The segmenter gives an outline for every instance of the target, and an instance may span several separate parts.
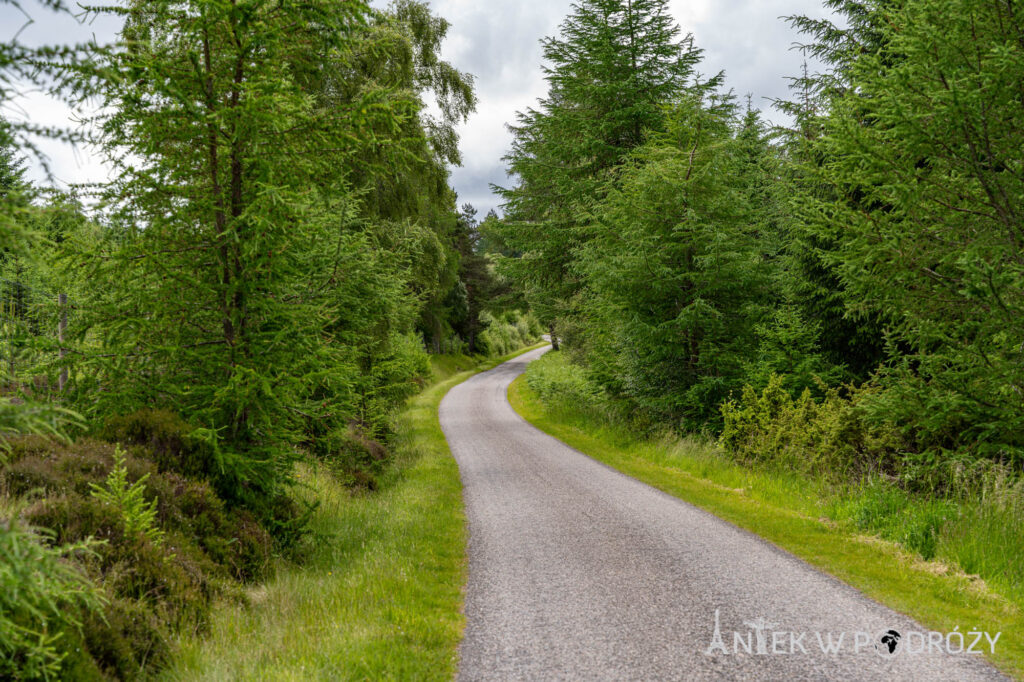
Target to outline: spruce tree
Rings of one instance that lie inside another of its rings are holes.
[[[518,124],[510,126],[515,140],[506,160],[514,187],[498,190],[505,202],[506,217],[501,228],[503,241],[521,257],[504,261],[504,270],[525,289],[528,301],[544,322],[551,324],[564,317],[582,284],[574,266],[577,251],[587,239],[588,207],[605,193],[605,179],[644,141],[647,131],[664,129],[664,105],[678,98],[686,90],[700,56],[689,36],[680,39],[680,30],[669,14],[667,0],[582,0],[562,25],[559,36],[543,40],[544,72],[550,89],[538,106],[518,115]]]
[[[1021,122],[1021,75],[1024,71],[1024,17],[1008,2],[905,0],[878,8],[879,49],[859,52],[846,67],[849,86],[833,97],[818,146],[823,160],[816,178],[832,190],[808,205],[817,223],[842,227],[833,268],[849,292],[846,305],[854,314],[878,310],[889,322],[892,341],[900,345],[883,374],[888,391],[876,402],[878,418],[898,423],[927,462],[956,449],[1019,463],[1024,455],[1021,344],[1024,309],[1024,239],[1021,232],[1024,190],[1020,151],[1024,144]]]
[[[789,277],[781,285],[794,300],[795,311],[810,325],[820,329],[818,347],[828,363],[844,367],[848,380],[866,381],[887,357],[885,330],[891,321],[881,310],[860,304],[845,285],[839,272],[842,244],[846,237],[842,220],[823,208],[834,202],[847,202],[855,211],[865,198],[859,191],[841,191],[822,180],[821,169],[836,160],[820,139],[834,100],[844,98],[852,86],[855,63],[866,55],[881,55],[889,40],[889,13],[904,0],[869,2],[861,0],[826,0],[825,7],[840,15],[841,21],[794,16],[788,21],[811,40],[802,46],[804,53],[824,63],[824,72],[810,74],[805,63],[803,75],[792,79],[796,100],[776,103],[780,110],[792,116],[795,125],[784,138],[789,163],[779,178],[786,187],[793,209],[786,224],[785,260]]]
[[[636,152],[594,211],[595,237],[584,247],[581,262],[588,286],[585,301],[590,371],[612,394],[622,397],[648,418],[698,428],[717,418],[717,405],[741,385],[756,348],[755,327],[775,299],[770,288],[772,262],[762,250],[771,224],[772,203],[762,194],[768,179],[762,157],[770,154],[752,113],[742,125],[731,102],[693,95],[672,107],[666,132],[655,136]]]
[[[453,321],[454,329],[465,342],[470,353],[476,352],[477,337],[483,329],[480,316],[495,294],[495,283],[491,273],[490,264],[480,248],[481,237],[477,215],[477,211],[470,203],[463,205],[457,221],[456,248],[459,255],[459,287],[452,291],[464,293],[465,313],[461,318]]]

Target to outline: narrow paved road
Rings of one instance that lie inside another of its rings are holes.
[[[469,529],[469,577],[465,606],[468,624],[460,650],[460,680],[638,680],[705,679],[966,680],[999,678],[995,671],[974,656],[939,654],[934,638],[930,655],[924,628],[754,536],[592,460],[529,425],[510,409],[506,396],[507,386],[543,349],[518,358],[456,386],[440,404],[441,423],[461,470]],[[884,656],[883,635],[893,629],[905,645],[926,651],[915,656],[897,647],[897,656]],[[843,636],[840,653],[824,654],[820,648],[831,636],[833,643]],[[721,646],[707,653],[713,643],[717,610]],[[769,622],[759,643],[757,635],[758,618]]]

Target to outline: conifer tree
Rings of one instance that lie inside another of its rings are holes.
[[[145,406],[160,406],[180,412],[210,444],[222,492],[230,498],[265,509],[286,480],[293,445],[302,439],[307,420],[321,422],[344,412],[344,391],[326,389],[351,386],[350,365],[329,332],[340,305],[334,284],[367,243],[359,228],[358,202],[343,173],[375,139],[364,132],[376,128],[397,129],[415,110],[389,99],[385,90],[368,90],[336,107],[317,93],[316,80],[351,49],[369,13],[363,2],[317,0],[296,4],[218,0],[138,0],[119,10],[126,22],[119,44],[98,54],[90,85],[106,104],[98,122],[101,143],[118,175],[105,194],[112,225],[98,253],[80,255],[76,261],[94,282],[101,282],[81,304],[89,318],[73,330],[80,342],[76,388],[80,403],[97,416],[122,413]]]
[[[588,342],[587,365],[605,387],[654,419],[697,428],[715,417],[717,405],[743,383],[745,370],[756,347],[755,328],[774,300],[770,287],[772,262],[762,250],[769,237],[772,206],[763,194],[767,180],[763,157],[769,153],[753,112],[742,123],[736,120],[734,103],[726,99],[689,96],[671,109],[666,132],[652,137],[623,168],[616,183],[596,207],[594,236],[583,250],[582,267],[588,287],[585,303]]]
[[[13,136],[6,121],[0,118],[0,200],[7,202],[15,200],[13,195],[20,194],[26,187],[25,176],[26,168],[24,158],[19,154]]]
[[[1020,462],[1024,451],[1021,352],[1024,275],[1021,226],[1024,212],[1020,150],[1024,145],[1021,121],[1021,75],[1024,71],[1024,16],[1008,2],[905,0],[877,6],[878,49],[861,51],[847,63],[848,84],[831,101],[818,146],[823,160],[816,178],[833,191],[808,206],[818,225],[835,224],[843,228],[833,267],[850,294],[846,305],[855,313],[875,310],[886,316],[893,341],[901,345],[884,374],[888,390],[879,404],[878,417],[901,424],[914,447],[933,456],[964,448],[980,455]]]
[[[506,160],[513,187],[499,190],[505,204],[506,218],[501,229],[505,244],[520,254],[520,258],[504,260],[505,271],[525,289],[529,303],[544,322],[551,324],[566,314],[581,284],[573,264],[578,250],[587,239],[587,212],[591,203],[604,194],[606,177],[645,139],[646,131],[664,128],[664,105],[676,99],[686,90],[700,55],[689,36],[680,39],[680,30],[669,14],[667,0],[582,0],[562,25],[559,36],[543,40],[544,72],[550,89],[538,106],[518,115],[518,124],[510,126],[515,140]]]
[[[785,261],[789,276],[782,285],[794,300],[795,311],[810,325],[820,329],[818,348],[830,364],[844,367],[848,380],[865,381],[886,358],[885,328],[890,321],[879,310],[857,305],[839,273],[841,244],[845,238],[843,221],[821,210],[831,201],[844,201],[856,206],[864,197],[857,192],[841,192],[821,181],[820,170],[834,160],[819,141],[834,100],[843,97],[852,86],[855,63],[865,55],[879,55],[889,39],[888,13],[905,0],[869,2],[862,0],[826,0],[825,7],[841,16],[841,21],[800,16],[788,17],[791,24],[811,40],[801,47],[806,55],[822,62],[826,68],[820,73],[810,73],[805,63],[803,74],[790,80],[797,97],[794,101],[775,102],[779,109],[794,118],[794,128],[784,137],[789,161],[780,179],[791,199],[791,211],[786,226]]]
[[[462,206],[457,223],[456,246],[459,257],[459,287],[455,291],[459,292],[464,299],[465,314],[453,322],[455,330],[466,343],[471,353],[476,351],[476,340],[483,328],[479,317],[495,295],[495,283],[491,273],[490,264],[480,248],[481,235],[475,207],[468,203]]]

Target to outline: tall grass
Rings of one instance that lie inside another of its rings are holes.
[[[980,575],[1018,602],[1024,604],[1024,482],[998,470],[987,477],[978,495],[967,498],[960,506],[959,513],[945,524],[940,534],[936,553],[938,557],[960,567],[968,573]]]

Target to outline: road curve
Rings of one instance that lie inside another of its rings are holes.
[[[604,466],[529,425],[512,410],[505,397],[509,383],[546,348],[516,358],[453,388],[440,404],[440,422],[461,471],[469,530],[469,575],[465,598],[466,630],[460,649],[460,680],[633,680],[708,679],[963,680],[1002,679],[977,656],[946,654],[925,629],[772,545],[690,505]],[[895,656],[886,655],[881,637],[891,629],[902,637]],[[843,638],[839,653],[822,653],[823,644]],[[757,641],[757,618],[769,621],[764,640]],[[720,640],[714,639],[717,610]]]

